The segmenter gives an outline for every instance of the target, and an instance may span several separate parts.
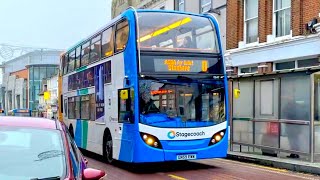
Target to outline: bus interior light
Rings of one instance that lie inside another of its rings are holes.
[[[188,23],[192,21],[193,20],[189,17],[187,17],[183,19],[175,22],[167,26],[157,30],[149,34],[144,36],[139,39],[139,42],[142,42],[152,38],[153,37],[158,36],[167,32],[178,27]]]

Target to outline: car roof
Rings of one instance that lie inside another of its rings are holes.
[[[0,126],[20,127],[28,127],[44,129],[57,129],[57,126],[55,120],[48,119],[44,118],[32,117],[19,117],[7,116],[4,116],[0,117]]]

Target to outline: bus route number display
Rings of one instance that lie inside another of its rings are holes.
[[[192,60],[174,59],[154,59],[154,68],[156,72],[191,72],[195,73],[200,72],[207,72],[208,70],[208,60]]]

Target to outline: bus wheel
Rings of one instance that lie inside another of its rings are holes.
[[[109,131],[107,131],[104,136],[103,149],[103,155],[107,162],[107,163],[111,164],[113,160],[113,143],[111,135]]]
[[[74,133],[73,126],[71,124],[69,127],[69,132],[72,138],[74,139]]]

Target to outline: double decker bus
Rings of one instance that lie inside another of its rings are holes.
[[[114,160],[137,163],[214,158],[226,157],[228,144],[227,107],[228,98],[227,91],[227,81],[218,24],[215,18],[208,14],[193,14],[181,12],[154,10],[137,10],[129,8],[101,29],[65,52],[61,57],[61,85],[60,114],[68,128],[76,143],[79,147],[104,156],[107,162]]]
[[[31,113],[31,109],[13,109],[8,111],[8,116],[14,116],[27,117],[31,117],[32,111]]]

